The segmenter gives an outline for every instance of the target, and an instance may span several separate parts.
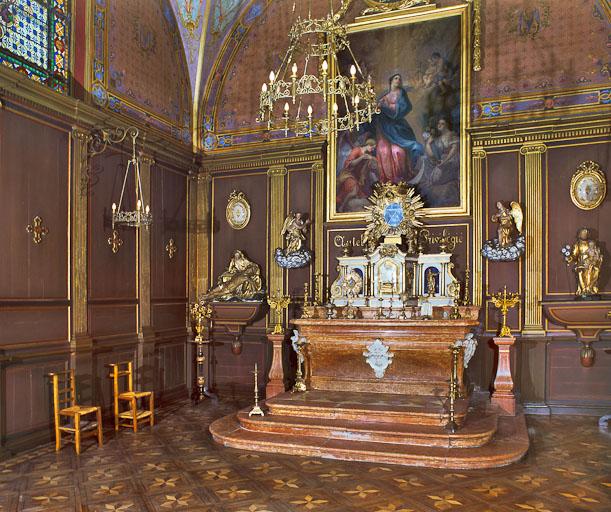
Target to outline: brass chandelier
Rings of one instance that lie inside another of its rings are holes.
[[[132,139],[132,151],[131,158],[127,161],[125,173],[118,205],[112,202],[112,228],[115,229],[115,225],[121,225],[138,228],[143,227],[148,228],[152,222],[152,216],[149,205],[144,206],[144,200],[140,172],[140,159],[136,152],[136,140],[139,135],[139,131],[135,127],[130,127],[122,133],[120,137],[114,138],[107,134],[107,142],[120,143],[128,136]],[[135,175],[135,189],[136,209],[132,211],[122,210],[122,206],[127,180],[130,173],[131,168]]]
[[[339,22],[352,0],[343,0],[339,9],[335,14],[333,10],[323,18],[312,18],[309,11],[306,18],[297,17],[289,32],[289,46],[279,67],[269,73],[269,82],[263,84],[261,88],[259,114],[256,121],[267,123],[267,130],[284,130],[286,137],[290,130],[297,135],[325,135],[359,128],[360,124],[371,121],[373,113],[378,113],[377,101],[370,76],[365,77],[351,49],[345,25]],[[343,76],[338,57],[339,52],[347,52],[352,61],[349,70],[350,76]],[[312,104],[317,94],[328,107],[326,115],[315,117]],[[297,61],[300,56],[304,66],[300,71]],[[276,106],[284,101],[282,109]],[[280,109],[282,114],[278,117]]]

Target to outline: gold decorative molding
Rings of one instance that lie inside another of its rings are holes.
[[[552,142],[588,138],[611,137],[611,122],[607,116],[594,116],[589,118],[549,120],[538,120],[526,123],[523,122],[512,127],[506,124],[497,126],[479,127],[470,130],[472,143],[474,148],[478,147],[485,148],[539,144]]]
[[[170,239],[166,245],[165,248],[166,251],[170,260],[172,260],[178,250],[178,248],[173,238],[170,238]]]
[[[525,236],[526,240],[525,259],[524,322],[522,333],[526,335],[539,336],[545,335],[542,309],[541,305],[543,286],[543,206],[542,165],[543,155],[547,150],[547,146],[542,143],[531,143],[520,147],[520,154],[524,156],[525,166],[525,211],[526,219]]]
[[[113,229],[111,235],[107,240],[108,245],[110,246],[113,253],[114,254],[118,253],[119,249],[123,245],[123,241],[120,237],[119,232],[115,229]]]
[[[471,0],[473,3],[473,46],[472,67],[473,71],[478,72],[483,68],[481,63],[482,59],[481,32],[481,0]]]
[[[193,260],[189,267],[194,269],[193,278],[191,285],[194,295],[193,300],[197,300],[197,298],[209,290],[211,279],[210,257],[211,243],[211,192],[212,176],[207,169],[200,168],[199,171],[189,183],[190,193],[189,197],[192,198],[191,215],[189,239],[193,245],[193,252],[189,254]]]
[[[202,165],[205,170],[213,173],[234,172],[242,169],[267,168],[305,163],[309,164],[321,160],[325,141],[321,136],[310,140],[293,139],[273,141],[266,143],[262,146],[253,145],[245,148],[236,148],[222,154],[205,154]]]
[[[35,216],[31,224],[26,226],[26,231],[32,235],[32,239],[33,243],[37,245],[42,242],[44,237],[49,233],[49,229],[43,225],[43,219],[39,216]]]
[[[314,175],[315,183],[315,188],[314,241],[315,254],[314,263],[314,271],[315,275],[324,275],[324,215],[325,193],[325,169],[322,162],[317,162],[312,165],[312,171]],[[324,278],[323,280],[323,290],[324,288]]]
[[[480,252],[483,241],[484,218],[483,209],[483,190],[482,165],[484,164],[487,154],[485,150],[475,147],[472,151],[472,201],[473,223],[473,257],[471,278],[472,288],[472,301],[474,305],[482,306],[483,288],[483,261]]]
[[[284,165],[270,167],[267,172],[268,178],[270,184],[269,189],[269,213],[270,223],[269,227],[268,266],[268,290],[278,294],[284,294],[283,269],[275,263],[274,255],[276,247],[283,247],[283,240],[281,232],[285,215],[285,178],[288,172]],[[269,325],[276,325],[283,322],[282,312],[270,308],[269,317]]]
[[[267,172],[267,175],[271,177],[284,176],[286,176],[288,172],[286,167],[283,165],[277,165],[279,166],[274,166],[269,168]]]

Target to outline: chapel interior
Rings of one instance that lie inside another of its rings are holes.
[[[0,0],[0,351],[0,512],[69,511],[347,512],[506,511],[611,511],[611,41],[611,2],[601,0]]]

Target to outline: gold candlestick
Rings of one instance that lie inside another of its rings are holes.
[[[458,355],[461,349],[461,346],[451,345],[452,364],[449,395],[449,420],[445,427],[450,433],[456,433],[458,429],[458,426],[455,420],[455,401],[459,396],[458,369]]]
[[[205,340],[202,334],[207,327],[209,330],[209,323],[213,313],[212,307],[207,303],[195,302],[190,305],[190,314],[195,323],[195,327],[196,335],[193,341],[196,345],[196,381],[192,396],[196,399],[200,401],[204,399],[206,395],[205,376],[205,368],[206,358],[204,352],[204,345],[208,344],[210,340]]]
[[[249,417],[254,415],[258,415],[263,416],[265,415],[258,402],[258,367],[256,362],[254,368],[254,395],[255,403],[253,407],[249,413]]]
[[[515,307],[520,301],[520,294],[511,292],[509,294],[505,285],[503,291],[504,292],[499,292],[491,296],[491,299],[495,307],[496,307],[502,312],[502,324],[500,332],[500,337],[510,337],[512,336],[510,328],[507,325],[507,313],[509,309]]]
[[[275,322],[272,334],[283,334],[283,329],[282,324],[283,310],[289,306],[290,302],[290,296],[284,296],[280,294],[280,291],[277,291],[276,294],[267,297],[267,302],[275,314]]]
[[[310,306],[309,295],[309,283],[307,282],[305,283],[304,284],[304,307]]]
[[[465,270],[465,276],[464,289],[462,305],[466,306],[470,305],[470,269],[468,266]]]

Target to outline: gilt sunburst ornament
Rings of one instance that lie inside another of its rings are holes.
[[[372,204],[365,207],[368,225],[364,235],[365,239],[370,247],[376,246],[381,237],[400,237],[405,236],[409,238],[413,236],[415,229],[424,225],[420,219],[425,218],[424,204],[420,196],[415,193],[414,189],[407,186],[404,181],[397,184],[389,183],[378,183],[369,199]]]

